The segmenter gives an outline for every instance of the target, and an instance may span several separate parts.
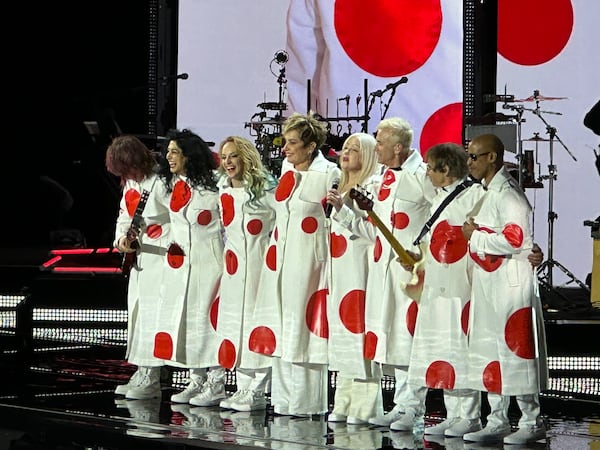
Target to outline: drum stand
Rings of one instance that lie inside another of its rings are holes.
[[[548,124],[542,116],[538,106],[533,112],[543,121],[550,137],[549,142],[549,154],[550,158],[548,168],[549,174],[540,178],[548,179],[549,183],[548,225],[548,241],[547,258],[537,269],[538,278],[542,286],[552,289],[553,285],[553,270],[555,266],[571,279],[566,284],[574,282],[584,289],[589,292],[590,288],[574,276],[575,275],[553,257],[553,244],[554,222],[558,216],[553,209],[553,198],[554,182],[556,179],[556,167],[553,160],[553,146],[555,139],[560,142],[574,160],[576,159],[556,134],[556,129]]]

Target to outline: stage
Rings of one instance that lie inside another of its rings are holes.
[[[120,450],[137,448],[152,449],[246,449],[263,448],[292,450],[335,449],[438,449],[503,448],[463,443],[462,439],[442,439],[424,436],[423,429],[415,429],[413,433],[399,433],[367,425],[328,424],[325,417],[300,418],[275,415],[269,406],[266,411],[247,413],[227,411],[214,406],[207,408],[173,404],[169,400],[171,394],[182,387],[187,372],[179,369],[164,369],[162,375],[162,398],[151,400],[129,400],[113,395],[115,385],[125,382],[135,369],[124,361],[127,317],[125,295],[126,280],[118,273],[103,268],[114,267],[120,255],[96,249],[91,255],[96,271],[85,271],[75,257],[62,254],[61,260],[50,262],[58,255],[39,250],[35,264],[26,259],[0,263],[0,314],[3,323],[0,331],[2,382],[0,386],[0,449]],[[580,449],[600,448],[600,351],[597,344],[600,333],[600,311],[592,308],[581,289],[567,288],[556,289],[556,298],[547,298],[545,314],[550,373],[550,389],[542,393],[541,402],[548,429],[547,439],[529,448]],[[428,393],[425,426],[441,422],[445,414],[440,391],[432,390]],[[386,411],[392,407],[393,378],[383,378],[382,386]],[[232,392],[235,388],[235,372],[228,372],[227,389]],[[513,427],[518,422],[518,409],[513,404],[510,411]],[[332,371],[330,379],[330,400],[335,389],[335,375]]]

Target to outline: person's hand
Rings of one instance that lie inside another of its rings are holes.
[[[117,245],[117,249],[122,253],[131,253],[136,251],[135,249],[131,247],[132,240],[131,242],[127,237],[128,236],[122,236],[118,241]]]
[[[343,199],[341,195],[337,189],[330,189],[327,194],[327,196],[326,200],[328,204],[330,204],[338,211],[340,210],[343,204]]]
[[[462,227],[462,231],[463,235],[468,242],[474,230],[476,230],[479,228],[478,224],[474,222],[474,218],[470,217],[467,221],[465,221]]]
[[[396,260],[399,262],[404,269],[412,273],[414,269],[414,265],[405,263],[398,257]],[[408,253],[415,262],[416,263],[418,263],[421,258],[421,255],[411,251],[407,250],[406,252]]]
[[[528,256],[528,260],[534,268],[538,266],[543,262],[544,258],[544,254],[542,250],[538,245],[537,243],[534,243],[531,252]]]

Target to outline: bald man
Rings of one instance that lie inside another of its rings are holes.
[[[469,323],[468,378],[470,387],[487,393],[491,411],[484,429],[463,435],[464,440],[485,443],[502,441],[506,444],[524,444],[545,438],[546,431],[540,415],[539,392],[547,387],[547,371],[542,309],[537,287],[537,278],[528,258],[534,244],[530,227],[531,206],[517,183],[504,167],[504,147],[501,140],[493,134],[485,134],[473,138],[468,147],[468,166],[471,175],[480,181],[486,193],[475,207],[462,227],[463,234],[469,243],[469,250],[473,263],[471,302]],[[518,431],[512,433],[508,418],[509,396],[515,396],[522,414]]]

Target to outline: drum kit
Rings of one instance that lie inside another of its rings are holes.
[[[544,116],[548,114],[561,115],[561,113],[541,110],[539,102],[566,100],[568,97],[554,97],[541,95],[539,90],[534,90],[531,96],[521,99],[516,99],[511,95],[500,95],[494,96],[494,101],[503,103],[502,108],[516,112],[518,147],[517,145],[518,177],[519,185],[523,188],[543,188],[543,180],[548,180],[548,243],[546,259],[537,269],[539,282],[546,288],[553,288],[553,268],[557,267],[574,282],[589,292],[589,287],[575,277],[573,273],[555,259],[553,253],[554,222],[558,216],[554,210],[554,182],[557,178],[557,169],[554,163],[554,142],[560,143],[574,161],[578,161],[558,136],[556,128],[550,125]],[[535,133],[531,138],[521,139],[521,124],[526,120],[522,118],[524,111],[529,111],[541,120],[545,126],[549,138],[541,137],[539,133]],[[536,180],[534,168],[536,164],[539,146],[548,142],[549,154],[548,175],[540,175]],[[535,147],[535,156],[533,150],[523,150],[523,143],[532,143]],[[524,104],[535,102],[535,108],[527,108]]]

